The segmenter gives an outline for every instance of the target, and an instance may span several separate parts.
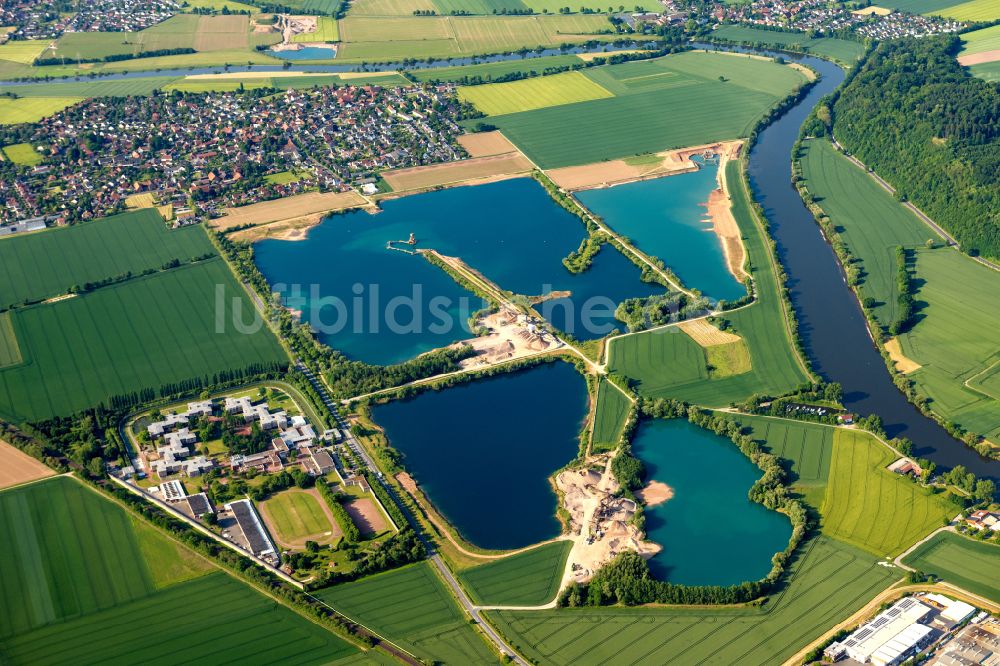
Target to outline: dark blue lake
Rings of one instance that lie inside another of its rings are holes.
[[[547,478],[578,455],[578,434],[588,409],[585,379],[568,363],[554,362],[512,374],[503,375],[372,407],[373,420],[383,428],[392,446],[404,454],[404,465],[433,503],[469,542],[484,548],[499,549],[518,548],[558,536],[561,526],[555,515],[558,500]]]
[[[791,534],[791,523],[787,517],[749,500],[746,493],[762,473],[731,441],[682,419],[646,421],[641,425],[632,445],[633,453],[646,464],[647,479],[663,482],[674,490],[674,497],[665,503],[645,509],[647,538],[661,545],[664,549],[648,561],[656,578],[679,584],[702,585],[729,585],[762,578],[770,571],[772,555],[786,547]]]

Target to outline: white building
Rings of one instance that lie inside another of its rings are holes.
[[[927,637],[921,630],[913,630],[909,633],[904,634],[910,627],[918,623],[932,612],[931,608],[912,597],[905,597],[860,627],[842,641],[830,645],[824,652],[827,657],[835,660],[845,655],[861,664],[876,663],[880,666],[891,666],[905,659],[905,656],[894,662],[892,655],[898,650],[901,656],[907,651],[900,647],[919,634],[923,634],[920,639]],[[891,645],[875,659],[875,655],[883,647],[893,642],[897,637],[900,641]]]

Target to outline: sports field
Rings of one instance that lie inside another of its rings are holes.
[[[747,666],[779,664],[835,624],[846,618],[900,576],[897,572],[878,566],[873,556],[830,539],[819,537],[809,543],[793,565],[793,574],[786,590],[771,596],[763,608],[610,608],[528,612],[494,611],[486,614],[505,636],[533,662],[563,666],[585,666],[614,663],[675,664],[679,665],[713,663]]]
[[[25,123],[32,123],[54,114],[81,101],[80,97],[29,97],[13,99],[5,97],[0,99],[0,125],[9,125]]]
[[[326,663],[357,654],[357,650],[329,632],[249,588],[145,523],[137,523],[125,511],[74,479],[60,477],[0,493],[0,555],[5,567],[0,583],[0,656],[6,664],[113,663],[125,660],[150,663],[169,653],[171,660],[185,662],[237,659],[273,663]]]
[[[323,507],[322,500],[311,492],[299,489],[289,489],[276,494],[260,504],[259,508],[276,539],[283,545],[290,547],[303,547],[307,539],[321,543],[329,543],[341,534],[335,523],[331,521]]]
[[[612,97],[611,93],[580,72],[576,71],[503,83],[459,87],[458,92],[459,98],[474,105],[477,109],[490,116],[512,113],[561,105],[590,100]]]
[[[253,323],[253,306],[222,260],[217,258],[100,289],[86,295],[14,311],[13,323],[25,364],[0,370],[0,415],[18,423],[71,414],[119,395],[195,378],[209,378],[223,370],[242,369],[253,363],[283,362],[288,359],[266,326],[247,333],[239,332],[233,322],[235,306],[245,322]]]
[[[960,511],[944,497],[886,469],[898,456],[867,433],[858,430],[836,429],[828,486],[822,510],[821,528],[823,533],[867,550],[881,557],[894,557],[955,516]]]
[[[215,252],[203,229],[194,226],[170,231],[155,210],[145,209],[88,222],[0,240],[0,309],[25,301],[48,298],[67,293],[71,286],[118,276],[130,272],[137,274],[148,268],[159,268],[172,259],[185,260]]]
[[[861,42],[836,38],[821,38],[811,37],[805,32],[787,32],[761,29],[743,25],[722,25],[711,34],[716,38],[733,42],[761,44],[779,47],[798,46],[808,53],[850,65],[859,60],[866,49]]]
[[[617,388],[606,379],[602,379],[599,384],[595,411],[593,432],[591,441],[592,451],[597,452],[604,450],[611,450],[619,444],[625,423],[632,405],[630,400]]]
[[[801,163],[805,185],[835,226],[843,229],[840,233],[850,252],[864,266],[860,289],[863,298],[871,297],[876,302],[872,309],[882,326],[888,328],[897,318],[898,300],[896,247],[913,248],[921,245],[930,238],[942,242],[936,234],[878,184],[862,169],[853,164],[828,141],[820,139],[804,142]]]
[[[917,548],[904,559],[904,563],[925,573],[931,573],[952,584],[1000,603],[1000,545],[981,542],[949,532],[942,532]]]
[[[584,75],[616,96],[495,117],[490,120],[530,158],[543,169],[583,164],[746,136],[755,121],[773,104],[806,81],[804,75],[796,70],[769,61],[716,53],[688,52],[656,59],[590,68]]]
[[[774,267],[763,233],[754,221],[737,162],[730,162],[725,170],[733,203],[733,212],[740,229],[750,262],[750,270],[758,291],[758,300],[754,305],[726,314],[732,330],[743,338],[748,346],[752,369],[747,373],[726,377],[710,377],[703,348],[675,327],[644,332],[613,339],[609,344],[609,369],[636,381],[636,388],[641,394],[651,397],[670,397],[706,406],[723,407],[734,401],[744,400],[756,392],[777,395],[787,392],[807,378],[799,364],[787,330]]]
[[[35,147],[28,143],[19,143],[2,147],[5,158],[15,164],[29,166],[34,166],[43,162],[43,155],[36,150]]]
[[[558,592],[572,543],[568,541],[557,541],[528,551],[474,567],[460,572],[458,577],[475,602],[482,605],[505,605],[522,606],[543,605],[552,601]]]
[[[449,664],[496,663],[496,658],[473,628],[465,619],[457,604],[427,561],[370,577],[359,581],[330,587],[315,593],[319,598],[385,636],[420,657],[438,663]]]

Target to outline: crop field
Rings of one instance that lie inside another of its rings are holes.
[[[26,483],[54,475],[54,471],[38,460],[5,442],[0,439],[0,489],[4,489],[9,487]]]
[[[155,210],[146,209],[121,214],[98,220],[0,240],[0,309],[29,300],[39,300],[67,293],[71,286],[97,281],[131,272],[135,274],[149,268],[157,269],[172,259],[185,260],[215,252],[203,229],[194,226],[170,231]]]
[[[719,379],[743,374],[751,371],[752,367],[747,346],[743,340],[717,345],[708,346],[703,348],[705,356],[709,377]]]
[[[897,319],[898,301],[896,247],[912,248],[922,245],[929,237],[939,241],[939,237],[881,187],[863,170],[852,163],[826,140],[812,140],[803,143],[802,174],[809,192],[817,198],[819,206],[827,213],[834,225],[843,229],[840,234],[853,256],[860,260],[864,270],[860,289],[863,297],[871,297],[876,302],[872,309],[879,322],[886,328]]]
[[[962,588],[1000,603],[1000,546],[978,541],[948,532],[944,532],[936,535],[930,540],[917,548],[904,559],[904,563],[926,573],[931,573]]]
[[[1000,2],[996,0],[968,0],[964,2],[959,2],[955,0],[888,0],[878,5],[913,13],[928,15],[937,15],[964,21],[991,21],[1000,18]]]
[[[414,11],[418,10],[425,11],[437,11],[437,8],[432,0],[355,0],[349,3],[348,17],[363,16],[412,16]]]
[[[742,25],[723,25],[716,29],[713,34],[716,38],[736,42],[758,43],[778,47],[798,46],[808,53],[822,57],[829,58],[848,65],[853,64],[863,55],[865,48],[861,42],[836,38],[812,38],[806,33],[765,30]]]
[[[249,17],[237,15],[218,15],[216,16],[201,16],[198,23],[193,44],[194,48],[199,51],[213,51],[249,48],[250,44],[249,39]]]
[[[1000,50],[1000,25],[990,27],[962,34],[961,39],[963,46],[958,56],[982,53],[991,51]]]
[[[81,97],[45,97],[21,98],[13,99],[4,97],[0,99],[0,125],[9,125],[25,123],[33,123],[58,112],[81,101]]]
[[[339,41],[339,33],[338,22],[335,18],[321,16],[317,18],[317,31],[310,33],[301,33],[297,34],[292,37],[292,42],[335,42]]]
[[[0,60],[4,60],[22,64],[29,65],[43,52],[49,43],[49,40],[16,40],[0,44]]]
[[[261,12],[259,8],[255,6],[231,0],[185,0],[190,9],[209,9],[221,12],[225,7],[231,12],[249,12],[253,14]]]
[[[3,146],[3,152],[7,159],[12,162],[19,165],[34,166],[42,162],[43,156],[30,143],[21,143]]]
[[[974,65],[969,68],[970,74],[976,77],[989,81],[1000,81],[1000,61]]]
[[[392,189],[397,192],[442,186],[451,184],[471,181],[477,179],[528,173],[533,169],[530,163],[519,151],[503,154],[389,171],[383,173],[383,177]]]
[[[957,514],[959,509],[941,495],[936,495],[912,481],[885,469],[897,456],[868,433],[856,430],[836,429],[829,481],[822,510],[821,528],[824,533],[881,556],[894,557]]]
[[[236,313],[252,324],[254,308],[224,262],[217,258],[96,290],[86,295],[14,311],[13,322],[25,364],[0,370],[0,414],[9,421],[30,421],[71,414],[119,395],[194,378],[205,378],[224,370],[242,369],[253,363],[280,362],[287,358],[268,328],[262,327],[249,334],[238,331],[233,321]]]
[[[522,606],[543,605],[552,601],[557,594],[572,544],[570,541],[557,541],[531,550],[470,568],[459,573],[459,577],[475,602],[484,605],[507,605]]]
[[[493,624],[533,662],[558,665],[588,666],[609,663],[691,664],[718,663],[750,666],[781,663],[830,627],[851,615],[900,575],[879,565],[871,555],[830,539],[819,537],[807,544],[792,566],[793,575],[785,590],[769,598],[762,608],[614,608],[538,611],[495,611],[486,613]]]
[[[806,374],[796,361],[797,355],[786,330],[785,317],[770,253],[762,231],[754,221],[737,162],[730,162],[725,170],[733,203],[733,212],[740,229],[750,262],[750,271],[758,291],[758,300],[754,305],[725,315],[732,331],[741,336],[748,345],[752,371],[738,375],[720,378],[710,378],[702,348],[687,335],[673,327],[614,338],[609,345],[609,369],[636,381],[639,393],[651,397],[672,397],[705,406],[720,407],[747,398],[754,393],[783,394],[806,379]]]
[[[20,364],[23,360],[20,351],[16,335],[14,331],[11,311],[0,313],[0,368],[8,367]]]
[[[616,96],[610,98],[593,100],[495,117],[491,121],[530,158],[544,169],[591,163],[745,136],[753,124],[769,107],[805,81],[804,75],[793,69],[772,62],[712,53],[690,52],[649,60],[586,69],[585,75]]]
[[[229,92],[241,90],[250,90],[270,87],[274,84],[271,78],[257,77],[243,79],[201,79],[197,80],[185,79],[176,80],[165,86],[163,90],[170,91],[175,90],[194,93],[215,92]]]
[[[323,501],[312,493],[298,489],[290,489],[279,493],[261,503],[259,507],[275,537],[284,545],[301,547],[309,539],[323,544],[329,542],[339,535],[339,531],[327,516],[321,503]]]
[[[460,99],[470,103],[487,115],[492,116],[555,106],[596,99],[612,97],[611,93],[577,70],[549,76],[524,79],[513,82],[459,87],[458,92]]]
[[[452,82],[460,82],[472,79],[481,79],[486,81],[513,73],[523,73],[540,75],[548,68],[552,68],[578,65],[583,62],[575,55],[556,55],[473,65],[409,70],[408,74],[419,82],[431,81]]]
[[[64,82],[54,81],[45,83],[21,85],[16,87],[16,91],[11,88],[4,88],[0,85],[0,92],[14,91],[19,97],[72,97],[85,98],[102,97],[145,96],[177,79],[177,77],[151,77],[112,81],[74,81]]]
[[[483,641],[466,621],[461,611],[428,562],[423,562],[372,576],[356,582],[338,585],[317,592],[316,596],[422,658],[446,664],[494,663],[496,659]]]
[[[919,392],[930,397],[932,410],[972,431],[995,440],[1000,437],[1000,401],[995,390],[989,388],[997,383],[990,371],[1000,360],[1000,340],[986,332],[1000,330],[1000,275],[949,248],[921,249],[916,252],[915,274],[918,287],[914,296],[916,304],[916,325],[899,336],[902,353],[924,367],[909,375],[916,383]]]
[[[607,380],[602,380],[599,385],[595,411],[593,433],[591,443],[593,451],[611,450],[617,446],[620,440],[627,417],[632,406],[630,400]]]

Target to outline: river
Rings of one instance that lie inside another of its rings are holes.
[[[879,414],[890,437],[906,436],[914,442],[916,455],[932,460],[942,469],[962,465],[980,477],[1000,479],[1000,462],[986,460],[952,437],[934,421],[922,415],[895,386],[882,358],[870,337],[860,304],[846,283],[839,261],[791,183],[791,151],[801,126],[816,103],[842,83],[845,72],[830,62],[807,56],[795,59],[814,68],[823,77],[802,102],[764,130],[750,154],[748,173],[755,199],[763,206],[777,245],[779,258],[789,276],[789,290],[805,349],[814,369],[826,380],[839,382],[843,386],[845,407],[862,414]]]

